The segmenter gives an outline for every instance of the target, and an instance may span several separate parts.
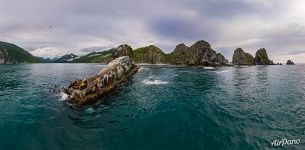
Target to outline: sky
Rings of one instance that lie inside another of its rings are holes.
[[[238,46],[253,55],[260,48],[266,48],[271,60],[283,63],[290,59],[298,63],[305,63],[305,0],[299,0],[195,0],[75,0],[1,0],[0,7],[0,41],[13,43],[23,48],[36,56],[47,57],[54,58],[69,53],[81,55],[94,51],[98,51],[113,48],[125,43],[135,48],[151,45],[156,45],[167,53],[173,51],[176,45],[180,43],[184,43],[189,46],[199,40],[204,40],[210,43],[213,49],[222,53],[230,62],[234,51]]]

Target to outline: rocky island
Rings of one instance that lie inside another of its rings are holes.
[[[102,69],[96,76],[88,78],[88,79],[81,80],[77,80],[72,83],[64,90],[65,92],[68,96],[68,100],[73,103],[78,105],[82,105],[94,102],[99,98],[100,98],[107,94],[113,90],[128,79],[131,76],[137,72],[138,68],[137,66],[133,64],[129,56],[122,56],[115,59],[108,64],[106,68]]]
[[[267,55],[266,49],[262,48],[257,51],[254,58],[251,54],[244,52],[244,50],[240,48],[238,48],[234,51],[232,63],[235,65],[275,65],[270,59],[269,61],[268,53]]]
[[[175,50],[171,53],[167,55],[168,61],[171,64],[181,65],[194,66],[226,66],[230,65],[228,61],[221,53],[217,53],[216,51],[212,49],[210,44],[205,41],[202,40],[198,41],[190,47],[188,47],[182,43],[176,46]]]
[[[292,60],[288,60],[286,64],[287,65],[295,65],[293,61]]]

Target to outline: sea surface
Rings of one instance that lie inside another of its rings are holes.
[[[198,150],[239,149],[243,150],[260,149],[273,149],[271,144],[274,140],[289,139],[300,139],[300,145],[288,145],[273,148],[298,149],[305,149],[305,65],[285,66],[255,66],[247,67],[195,68],[141,67],[138,73],[133,76],[128,82],[96,103],[82,107],[76,107],[67,102],[64,95],[58,91],[61,87],[67,86],[71,81],[88,77],[95,74],[105,66],[97,64],[25,64],[21,65],[0,65],[0,150],[82,150],[86,149],[91,150]]]

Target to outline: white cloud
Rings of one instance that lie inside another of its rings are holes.
[[[305,62],[305,55],[299,55],[287,56],[284,54],[298,50],[305,50],[305,6],[305,1],[301,0],[294,0],[288,1],[280,0],[276,1],[266,0],[221,0],[217,1],[211,0],[170,0],[166,1],[162,0],[149,1],[135,0],[93,0],[89,1],[59,0],[48,1],[40,0],[29,0],[25,1],[9,0],[3,0],[0,4],[0,40],[14,43],[25,48],[35,55],[47,57],[52,57],[69,53],[82,54],[82,49],[93,47],[114,47],[126,43],[135,48],[152,44],[156,45],[167,52],[172,51],[176,45],[183,42],[190,45],[197,40],[205,40],[211,43],[212,47],[224,53],[226,57],[230,60],[234,51],[237,47],[241,47],[253,54],[258,48],[265,47],[274,61],[283,61],[287,57],[292,57],[297,60],[294,61]]]

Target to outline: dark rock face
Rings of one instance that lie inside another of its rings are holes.
[[[193,66],[191,65],[199,66],[197,65],[210,66],[224,66],[229,64],[228,62],[222,54],[218,53],[217,53],[213,50],[208,42],[202,40],[197,42],[190,47],[185,46],[184,44],[180,44],[176,46],[176,49],[170,54],[169,55],[169,59],[171,63],[176,64],[181,64],[188,65]]]
[[[35,63],[40,62],[39,59],[38,59],[28,52],[22,48],[16,45],[11,43],[5,42],[0,41],[0,64],[9,64],[26,63]]]
[[[117,58],[109,63],[106,68],[103,69],[95,76],[87,79],[74,81],[74,82],[69,85],[65,90],[65,92],[68,96],[69,101],[73,103],[78,105],[82,105],[96,101],[99,98],[103,97],[104,95],[109,93],[118,86],[122,83],[126,81],[129,77],[136,73],[138,69],[138,67],[134,65],[129,57],[130,56],[123,56]]]
[[[256,52],[255,59],[255,64],[258,65],[271,65],[275,64],[273,62],[269,60],[266,50],[263,48],[261,49],[260,49]]]
[[[254,63],[254,58],[251,54],[247,53],[246,53],[240,48],[238,48],[234,51],[232,63],[235,65],[253,65]]]
[[[295,65],[293,61],[292,60],[288,60],[286,64],[287,65]]]
[[[121,45],[113,50],[113,54],[112,55],[114,59],[122,56],[128,56],[132,59],[134,59],[134,54],[132,48],[126,44],[122,45]]]
[[[0,49],[0,64],[17,64],[18,62],[14,59],[10,57],[6,49]]]
[[[144,63],[155,64],[166,63],[167,61],[165,55],[165,53],[159,48],[153,45],[151,45],[149,46],[137,49],[134,51],[135,57],[135,62],[138,63]]]

